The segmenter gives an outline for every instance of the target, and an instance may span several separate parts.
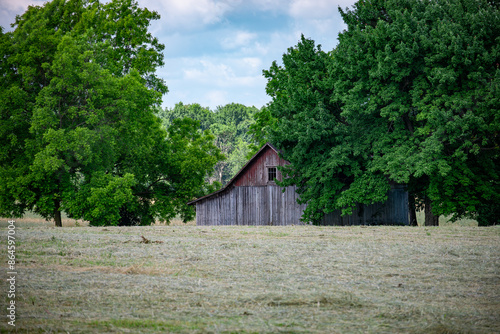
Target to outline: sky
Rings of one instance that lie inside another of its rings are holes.
[[[301,34],[321,45],[324,51],[330,51],[337,43],[337,34],[346,28],[338,11],[338,6],[351,8],[356,0],[138,0],[139,5],[158,12],[162,18],[151,24],[150,31],[165,47],[165,65],[156,72],[166,81],[169,91],[163,98],[163,108],[173,108],[178,101],[186,104],[197,103],[212,110],[229,103],[239,103],[260,108],[270,102],[270,97],[265,94],[266,80],[261,73],[265,69],[269,69],[273,61],[281,62],[282,56],[288,48],[297,45]],[[0,0],[0,25],[6,30],[11,30],[10,24],[14,22],[16,15],[24,13],[29,5],[43,5],[44,0]]]

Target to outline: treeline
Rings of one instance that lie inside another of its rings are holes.
[[[312,40],[304,38],[284,54],[282,66],[275,62],[264,74],[268,81],[266,89],[273,101],[258,114],[253,130],[261,142],[269,141],[279,148],[284,158],[292,163],[283,170],[286,176],[282,185],[296,185],[302,202],[308,204],[304,218],[309,221],[319,221],[324,214],[338,209],[348,214],[356,203],[368,204],[385,200],[391,183],[404,183],[409,188],[413,224],[415,208],[425,207],[425,225],[437,225],[439,215],[453,215],[454,219],[473,216],[482,225],[498,224],[500,217],[500,64],[500,5],[494,1],[480,0],[359,0],[352,9],[340,10],[347,29],[338,35],[339,43],[332,51],[326,52]]]
[[[184,105],[181,101],[172,108],[159,109],[157,114],[162,121],[165,128],[169,128],[174,120],[186,117],[198,121],[202,131],[209,130],[215,137],[214,144],[226,158],[218,161],[214,168],[213,172],[207,179],[208,184],[215,184],[216,188],[224,185],[242,168],[253,151],[254,143],[253,137],[249,132],[249,127],[255,123],[254,117],[259,110],[254,106],[248,107],[241,104],[233,103],[218,107],[213,111],[196,103]]]

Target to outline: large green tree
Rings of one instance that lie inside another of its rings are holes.
[[[61,212],[65,211],[70,217],[88,219],[92,225],[127,225],[148,224],[157,218],[168,220],[178,214],[188,220],[195,213],[184,204],[191,199],[203,194],[205,177],[221,157],[210,133],[199,131],[199,123],[188,120],[173,122],[166,132],[161,125],[161,121],[154,113],[167,89],[163,81],[155,75],[155,69],[163,64],[162,45],[147,32],[150,21],[159,18],[158,14],[138,7],[134,0],[115,0],[103,5],[97,1],[65,1],[55,0],[40,7],[30,7],[26,13],[16,19],[15,30],[1,35],[3,89],[0,93],[2,148],[0,171],[0,210],[3,215],[20,216],[27,210],[32,210],[61,226]]]
[[[367,173],[365,162],[368,158],[365,141],[348,142],[347,138],[354,129],[362,130],[368,124],[362,124],[363,120],[348,120],[342,114],[341,104],[332,101],[334,81],[329,70],[333,59],[311,40],[302,37],[300,43],[283,55],[283,66],[275,63],[263,74],[268,78],[267,93],[274,99],[259,116],[268,120],[269,128],[269,139],[280,149],[282,156],[292,164],[282,168],[287,177],[282,181],[283,186],[296,185],[300,198],[300,202],[308,204],[303,217],[306,221],[319,222],[325,214],[341,208],[348,214],[356,203],[369,203],[383,200],[389,187],[382,173]]]
[[[334,100],[342,104],[343,115],[350,119],[369,119],[374,124],[363,137],[372,142],[370,168],[380,171],[394,181],[408,183],[410,192],[424,200],[428,216],[453,214],[455,218],[466,216],[477,217],[480,223],[497,223],[500,198],[499,172],[500,88],[500,14],[498,4],[487,1],[465,0],[439,0],[425,1],[408,0],[404,1],[359,1],[352,10],[340,11],[349,28],[339,36],[339,44],[334,53],[333,72],[336,77]],[[427,222],[437,224],[437,219],[426,218]],[[496,211],[496,217],[486,212]]]
[[[463,0],[424,1],[412,0],[376,1],[357,2],[352,10],[340,11],[348,28],[339,35],[339,45],[328,55],[315,46],[313,41],[304,39],[283,56],[283,66],[274,65],[264,73],[268,79],[267,92],[274,99],[259,116],[270,129],[267,136],[282,150],[284,157],[293,164],[284,170],[289,175],[284,184],[297,184],[302,201],[309,203],[305,218],[317,222],[322,214],[337,209],[347,212],[356,202],[369,203],[384,199],[390,182],[407,183],[412,195],[426,204],[426,224],[437,224],[436,215],[474,216],[483,224],[498,223],[499,193],[499,95],[500,71],[499,67],[500,17],[497,5],[487,1]]]

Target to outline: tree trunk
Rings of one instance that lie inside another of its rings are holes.
[[[415,201],[415,197],[413,194],[409,194],[408,200],[409,206],[409,226],[418,226],[418,224],[416,214]]]
[[[432,208],[430,199],[426,196],[425,199],[424,203],[425,207],[424,206],[425,218],[425,226],[439,226],[439,216],[437,216],[432,213]]]
[[[55,201],[54,218],[56,228],[57,227],[62,227],[62,221],[60,207],[60,201]]]

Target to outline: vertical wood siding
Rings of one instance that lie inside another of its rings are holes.
[[[226,191],[200,201],[196,203],[196,215],[197,225],[295,225],[304,224],[300,220],[306,205],[300,205],[296,202],[298,196],[295,191],[295,187],[288,187],[283,193],[281,188],[275,185],[262,186],[232,187]],[[348,216],[341,216],[340,210],[325,215],[321,225],[338,225],[342,226],[349,225],[409,225],[408,206],[408,194],[401,186],[389,190],[387,202],[368,205],[359,205],[353,210],[353,214]]]
[[[342,217],[340,210],[335,211],[324,216],[322,223],[322,225],[401,225],[408,225],[409,223],[408,192],[400,185],[394,187],[389,191],[387,201],[382,203],[377,203],[369,205],[358,204],[351,215]]]
[[[211,197],[200,201],[196,203],[196,215],[197,225],[281,225],[304,224],[300,221],[305,205],[296,204],[297,196],[295,191],[295,187],[288,187],[283,193],[280,187],[273,185],[265,186],[239,187],[233,187],[222,193],[217,194]]]

